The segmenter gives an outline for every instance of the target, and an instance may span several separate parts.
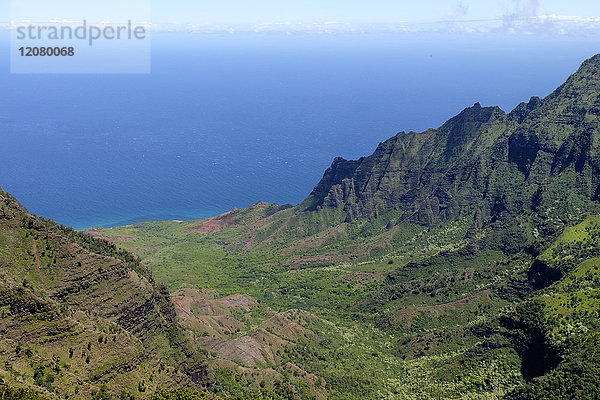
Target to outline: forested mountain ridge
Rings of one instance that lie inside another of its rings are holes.
[[[374,219],[394,210],[402,210],[399,221],[412,220],[431,226],[474,212],[473,228],[480,229],[505,215],[512,219],[515,215],[540,214],[548,211],[547,205],[554,202],[561,204],[548,216],[566,222],[574,213],[595,210],[600,188],[598,169],[598,136],[600,109],[599,89],[600,55],[588,60],[560,87],[545,99],[533,98],[527,103],[520,104],[508,115],[496,107],[483,108],[478,104],[465,110],[439,128],[420,133],[401,133],[381,144],[371,156],[355,161],[336,159],[311,194],[301,205],[304,209],[343,208],[348,221],[361,218]],[[537,220],[535,228],[554,229]]]

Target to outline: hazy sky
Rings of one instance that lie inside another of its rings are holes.
[[[252,24],[268,22],[302,22],[307,23],[333,21],[352,23],[394,23],[403,21],[412,22],[432,22],[449,19],[488,19],[501,18],[508,14],[514,13],[525,16],[548,14],[589,17],[600,16],[600,0],[464,0],[460,1],[446,0],[302,0],[227,0],[209,1],[187,0],[172,0],[166,1],[156,0],[153,2],[154,20],[158,20],[209,22],[221,24]]]
[[[454,30],[485,32],[495,29],[512,29],[518,24],[520,30],[528,33],[546,31],[564,34],[573,27],[600,30],[600,0],[369,0],[153,0],[0,0],[9,2],[18,17],[38,21],[52,19],[84,19],[91,20],[98,18],[102,20],[129,19],[149,19],[156,24],[176,23],[237,29],[266,30],[263,25],[280,26],[319,24],[336,23],[354,27],[409,26],[413,29],[439,29],[435,24],[441,22],[447,24],[457,20],[460,25],[453,26]]]

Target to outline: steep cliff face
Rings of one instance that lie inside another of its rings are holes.
[[[520,215],[550,207],[548,219],[557,219],[556,225],[560,225],[574,213],[573,204],[580,211],[595,209],[599,192],[598,171],[600,154],[598,150],[600,106],[599,77],[600,55],[589,60],[563,85],[545,99],[532,98],[529,103],[520,105],[507,115],[497,107],[482,107],[478,104],[466,109],[439,128],[420,133],[401,133],[381,144],[371,156],[354,161],[337,158],[310,195],[300,206],[302,210],[313,211],[325,208],[342,208],[350,221],[363,218],[372,220],[393,210],[403,210],[402,220],[413,220],[430,226],[466,215],[474,215],[473,228],[478,229],[507,215]]]
[[[478,141],[481,128],[484,124],[493,124],[504,119],[504,113],[496,107],[483,108],[478,103],[447,122],[441,128],[420,133],[401,133],[379,145],[374,154],[369,157],[355,161],[335,160],[331,168],[327,170],[323,179],[303,204],[309,211],[325,207],[332,208],[344,207],[350,221],[359,218],[376,218],[394,209],[405,208],[407,218],[413,214],[422,221],[430,222],[448,216],[457,211],[451,195],[453,181],[461,170],[458,166],[464,162],[463,156]],[[423,207],[416,209],[412,206],[418,203]],[[433,188],[433,183],[442,183]]]
[[[79,352],[77,362],[79,376],[70,377],[86,384],[79,389],[85,399],[99,384],[108,384],[112,390],[126,389],[135,392],[139,382],[133,382],[124,375],[146,381],[151,374],[159,378],[152,385],[184,386],[200,382],[208,374],[204,358],[177,322],[175,309],[164,286],[155,283],[146,267],[134,256],[105,241],[96,239],[27,213],[8,193],[0,192],[0,307],[3,318],[0,327],[0,341],[3,346],[20,343],[31,348],[31,356],[41,363],[49,363],[48,359],[72,359],[75,351]],[[75,395],[68,384],[61,388],[53,387],[62,395]],[[18,362],[25,361],[17,353],[12,360]],[[152,384],[144,383],[141,391]],[[159,365],[171,366],[170,371]],[[28,375],[24,365],[22,374]]]

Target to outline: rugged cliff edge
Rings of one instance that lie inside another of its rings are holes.
[[[596,211],[600,185],[598,158],[600,154],[597,135],[599,127],[600,107],[599,89],[600,55],[589,59],[559,88],[545,99],[534,98],[518,106],[508,115],[496,107],[482,107],[478,104],[466,109],[439,128],[420,133],[401,133],[381,144],[371,156],[354,161],[337,158],[310,195],[300,206],[303,210],[312,211],[328,208],[343,209],[348,221],[364,218],[372,220],[394,210],[402,210],[400,221],[412,220],[429,226],[474,213],[473,228],[478,229],[500,218],[547,212],[548,204],[557,204],[548,216],[565,223],[576,212]]]
[[[149,271],[135,256],[108,243],[30,214],[9,194],[0,191],[0,309],[2,317],[0,324],[0,355],[6,367],[0,373],[5,382],[18,382],[24,386],[36,384],[46,388],[48,396],[91,398],[92,394],[104,390],[113,393],[144,393],[162,385],[169,387],[198,386],[208,374],[203,353],[199,352],[184,330],[177,324],[175,309],[165,288],[154,282]]]

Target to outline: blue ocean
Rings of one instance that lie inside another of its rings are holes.
[[[600,51],[598,43],[591,39],[555,39],[458,35],[454,37],[369,34],[339,35],[198,34],[168,33],[153,35],[152,73],[147,75],[10,75],[7,36],[2,37],[0,84],[0,187],[18,197],[30,211],[79,229],[95,226],[112,226],[148,220],[175,220],[203,218],[262,201],[284,204],[301,202],[310,192],[334,157],[356,158],[370,154],[380,142],[401,131],[421,131],[438,125],[478,101],[483,105],[498,105],[507,112],[533,95],[546,96],[576,70],[582,61]]]

